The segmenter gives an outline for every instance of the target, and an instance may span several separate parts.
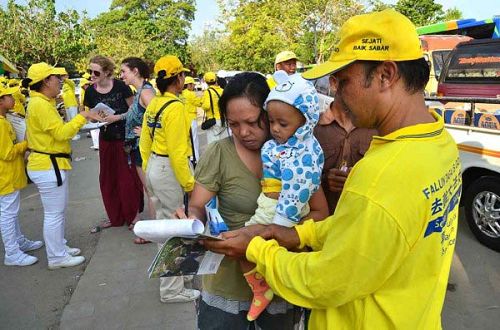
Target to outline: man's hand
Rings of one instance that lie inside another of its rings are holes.
[[[350,167],[347,171],[343,171],[339,169],[333,168],[334,169],[330,169],[327,175],[328,187],[330,191],[335,192],[342,192],[345,182],[351,169]]]
[[[209,250],[213,252],[223,254],[229,257],[239,259],[244,258],[246,254],[246,250],[252,238],[257,235],[253,235],[245,228],[240,228],[242,229],[222,233],[221,235],[224,239],[223,241],[211,240],[206,239],[200,242]]]
[[[266,230],[258,234],[266,240],[272,239],[276,240],[280,246],[284,247],[289,250],[296,248],[300,245],[300,239],[296,230],[295,229],[273,224],[274,225],[265,226]]]

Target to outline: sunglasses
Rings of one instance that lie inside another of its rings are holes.
[[[101,73],[102,72],[98,71],[89,69],[87,71],[88,74],[93,75],[97,77],[100,77]]]

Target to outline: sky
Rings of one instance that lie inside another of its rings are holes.
[[[444,10],[449,8],[456,7],[462,11],[464,18],[468,18],[483,19],[490,18],[495,14],[500,16],[500,6],[498,6],[498,0],[435,0],[435,2],[443,5]],[[200,35],[206,25],[214,23],[219,13],[218,5],[215,0],[196,0],[196,8],[195,19],[192,25],[191,36]],[[56,0],[56,7],[59,12],[71,8],[81,11],[86,10],[89,17],[95,17],[100,13],[108,10],[112,0],[80,0],[76,1],[64,0]],[[7,0],[0,0],[0,3],[3,7],[7,2]],[[384,2],[391,3],[398,2],[395,0],[384,0]],[[25,3],[25,1],[19,0],[18,3]],[[496,13],[492,12],[497,9]]]

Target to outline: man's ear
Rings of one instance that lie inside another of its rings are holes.
[[[382,90],[388,88],[392,86],[398,81],[400,77],[398,68],[396,62],[390,61],[384,61],[377,69],[377,76],[374,78],[380,80],[380,85]]]

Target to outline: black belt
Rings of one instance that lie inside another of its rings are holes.
[[[72,160],[71,155],[72,154],[60,153],[54,153],[56,154],[48,153],[34,150],[30,150],[33,152],[50,156],[50,159],[56,175],[57,181],[57,186],[61,186],[62,184],[62,179],[59,167],[57,162],[57,158],[63,158]]]
[[[169,157],[169,155],[167,154],[161,154],[154,152],[151,153],[153,154],[160,157]]]

